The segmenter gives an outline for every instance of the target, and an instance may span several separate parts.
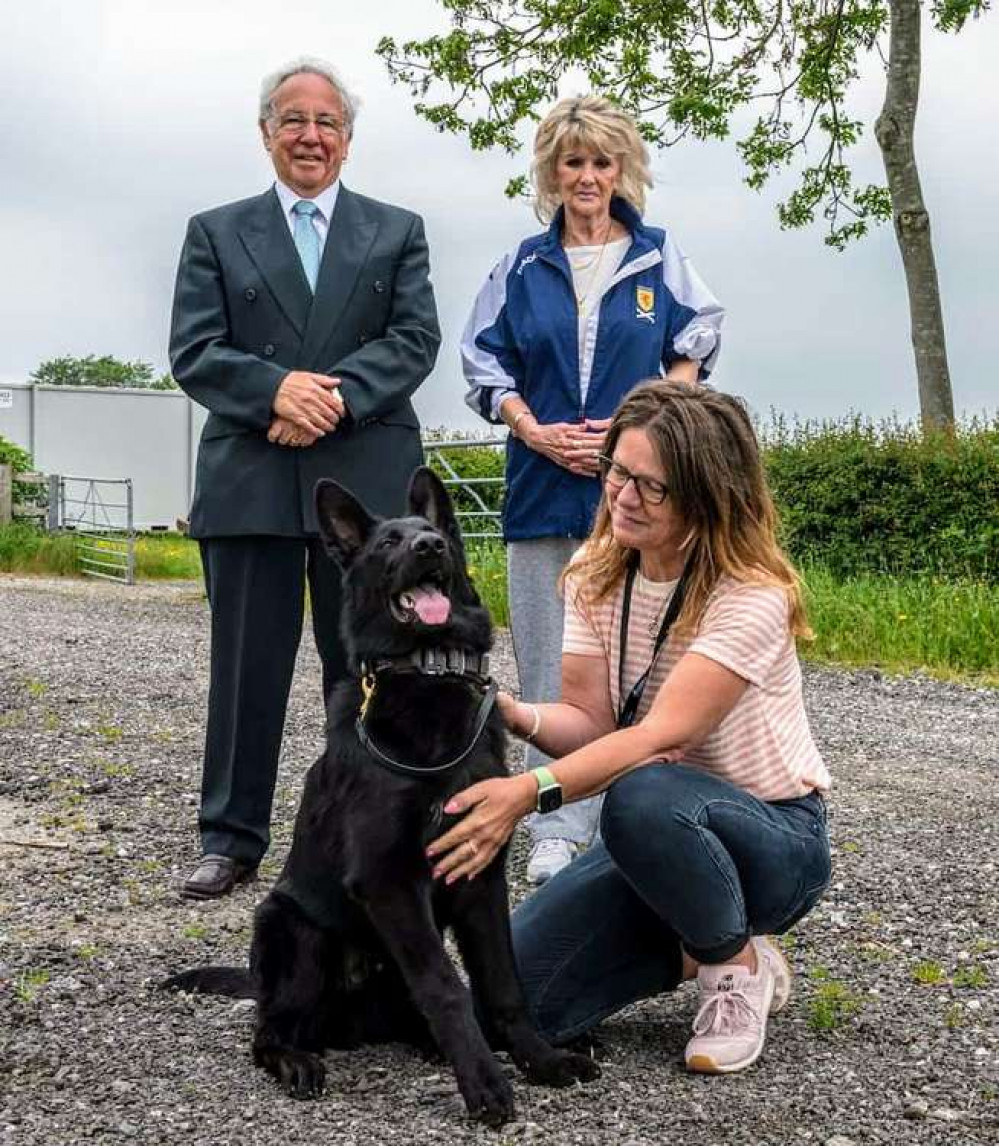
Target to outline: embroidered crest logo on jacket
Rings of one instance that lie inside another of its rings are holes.
[[[636,286],[636,317],[650,322],[655,322],[655,293],[653,289],[648,287]]]

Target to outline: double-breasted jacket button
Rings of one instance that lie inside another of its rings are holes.
[[[372,288],[375,293],[384,293],[386,289],[386,283],[382,280],[375,280]]]
[[[255,300],[257,296],[256,288],[248,287],[244,292],[244,296],[247,301],[251,302]]]
[[[271,343],[267,343],[263,348],[263,353],[265,357],[272,357],[275,353],[275,346]]]

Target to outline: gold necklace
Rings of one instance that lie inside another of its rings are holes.
[[[596,282],[601,262],[608,243],[613,225],[613,219],[609,219],[607,229],[597,255],[592,257],[588,263],[576,265],[579,271],[587,270],[592,266],[594,268],[589,277],[585,290],[581,293],[574,287],[574,293],[577,305],[577,312],[582,313],[584,306]]]

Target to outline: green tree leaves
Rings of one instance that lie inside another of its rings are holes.
[[[579,77],[579,88],[603,91],[636,116],[646,141],[666,147],[685,137],[726,139],[736,112],[753,108],[759,112],[737,144],[748,186],[759,191],[776,172],[797,167],[798,185],[776,210],[782,228],[825,223],[827,244],[840,249],[892,215],[885,187],[854,184],[849,155],[864,135],[865,125],[849,107],[852,86],[865,56],[882,49],[889,18],[889,0],[612,0],[440,0],[453,25],[450,33],[398,44],[387,36],[376,49],[395,80],[407,85],[418,99],[416,112],[443,130],[465,134],[476,151],[499,146],[511,154],[520,148],[523,124],[536,121],[557,95],[562,77]],[[931,11],[937,27],[955,32],[986,8],[985,0],[934,0]],[[526,182],[521,177],[506,187],[508,196],[524,193]]]
[[[155,376],[153,366],[141,360],[125,362],[108,355],[98,357],[92,354],[84,357],[66,356],[43,361],[30,376],[30,381],[39,385],[64,386],[90,386],[106,388],[133,388],[167,390],[178,389],[177,384],[169,374]]]

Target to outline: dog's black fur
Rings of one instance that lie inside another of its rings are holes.
[[[354,675],[333,691],[328,710],[328,748],[308,773],[289,856],[277,884],[257,909],[249,969],[205,968],[173,976],[165,987],[255,997],[259,1003],[253,1057],[294,1096],[315,1097],[324,1086],[323,1048],[393,1040],[436,1045],[453,1066],[470,1116],[497,1126],[513,1116],[512,1088],[489,1048],[506,1049],[530,1080],[559,1087],[597,1075],[590,1058],[550,1047],[531,1026],[515,971],[509,925],[504,849],[475,880],[433,881],[423,848],[450,825],[441,808],[454,793],[479,780],[505,775],[503,725],[495,709],[462,764],[439,776],[406,777],[385,769],[362,747],[354,725],[362,702],[360,665],[429,647],[485,653],[491,645],[490,620],[468,578],[460,536],[447,492],[430,469],[415,472],[409,494],[411,517],[375,520],[351,494],[332,481],[321,482],[315,493],[323,542],[344,571],[344,631]],[[379,675],[366,720],[370,736],[384,753],[415,766],[435,767],[455,758],[472,739],[483,692],[468,677],[393,670]],[[450,616],[423,622],[403,593],[428,584],[450,599]],[[452,926],[470,980],[471,994],[463,986],[443,946],[442,931]]]

